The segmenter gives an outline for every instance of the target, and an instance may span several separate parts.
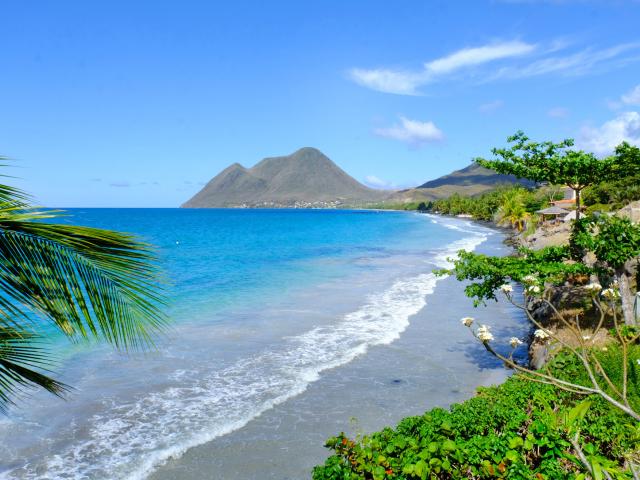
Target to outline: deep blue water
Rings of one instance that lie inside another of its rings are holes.
[[[167,310],[173,326],[167,335],[158,339],[158,349],[146,355],[124,356],[103,345],[70,345],[60,337],[54,346],[64,359],[58,369],[61,378],[77,388],[66,402],[38,392],[8,419],[0,420],[0,449],[6,453],[0,464],[0,477],[37,479],[144,478],[166,459],[245,426],[257,416],[304,392],[325,373],[366,355],[371,347],[391,344],[400,337],[414,315],[424,308],[438,281],[431,272],[461,248],[474,248],[492,234],[488,229],[462,221],[404,212],[305,210],[74,209],[66,222],[129,232],[156,246],[170,304]]]

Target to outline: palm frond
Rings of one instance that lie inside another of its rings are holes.
[[[58,396],[62,396],[69,390],[68,386],[51,378],[44,372],[48,372],[47,368],[51,363],[52,358],[49,352],[38,346],[38,338],[30,332],[0,325],[0,412],[6,413],[6,407],[15,403],[15,399],[35,387],[40,387]]]
[[[158,307],[165,303],[159,292],[158,273],[150,247],[137,241],[130,235],[86,227],[26,221],[21,218],[32,214],[16,214],[12,219],[0,218],[0,286],[8,297],[53,321],[62,332],[73,339],[92,337],[105,339],[119,348],[139,348],[151,343],[151,331],[161,329],[166,322]]]
[[[42,320],[48,320],[73,341],[90,338],[103,339],[123,350],[143,348],[152,344],[153,334],[165,328],[166,318],[160,309],[166,304],[159,281],[159,272],[152,247],[127,234],[93,228],[44,222],[62,215],[59,211],[37,209],[30,206],[29,197],[18,189],[0,183],[0,412],[4,412],[16,396],[37,385],[60,397],[69,387],[48,376],[46,368],[53,362],[50,352],[38,346],[37,332]]]

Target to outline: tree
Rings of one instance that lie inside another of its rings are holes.
[[[506,140],[514,145],[507,148],[493,148],[492,153],[499,158],[492,160],[480,158],[474,159],[478,164],[502,174],[509,174],[535,181],[566,185],[575,191],[576,197],[576,218],[580,218],[581,198],[581,191],[588,186],[604,181],[635,174],[640,172],[640,152],[637,148],[624,143],[617,147],[615,155],[602,159],[597,158],[593,153],[570,149],[574,144],[573,139],[566,139],[558,143],[549,141],[541,142],[531,141],[521,130]]]
[[[520,233],[523,229],[526,221],[529,219],[530,215],[526,210],[523,197],[523,191],[519,189],[513,189],[505,192],[502,198],[502,202],[496,213],[496,220],[499,225],[509,225],[517,229]]]
[[[167,322],[160,309],[165,302],[158,284],[158,272],[151,247],[126,234],[106,230],[63,224],[47,223],[43,220],[57,217],[62,213],[33,208],[26,194],[7,185],[0,185],[0,412],[15,402],[15,397],[29,389],[40,387],[60,397],[71,388],[51,377],[52,354],[42,343],[46,336],[46,323],[52,325],[74,342],[92,338],[105,340],[121,350],[139,349],[151,345],[153,333],[162,329]]]
[[[635,325],[634,296],[631,283],[634,276],[634,265],[637,265],[640,252],[640,225],[635,225],[627,219],[607,216],[592,216],[577,220],[570,241],[570,246],[574,259],[582,258],[586,252],[591,252],[595,255],[597,271],[600,276],[612,275],[618,283],[624,320],[627,325]]]

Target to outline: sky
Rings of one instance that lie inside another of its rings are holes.
[[[0,155],[10,158],[3,173],[14,177],[9,182],[30,192],[38,204],[50,207],[178,207],[221,170],[236,161],[249,168],[264,157],[286,155],[305,145],[318,148],[359,181],[378,188],[402,188],[419,184],[468,165],[473,157],[490,155],[491,147],[504,146],[508,136],[522,129],[535,140],[575,139],[578,147],[605,156],[622,140],[640,145],[640,2],[633,0],[453,0],[199,1],[0,1]]]

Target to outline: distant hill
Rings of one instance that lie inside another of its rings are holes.
[[[479,195],[502,184],[514,184],[518,183],[527,186],[534,186],[533,182],[517,178],[513,176],[500,174],[474,163],[460,170],[455,171],[449,174],[427,182],[418,187],[397,192],[390,197],[389,201],[402,202],[435,200],[457,194],[468,196]]]
[[[250,169],[236,163],[226,168],[211,180],[193,197],[181,206],[185,208],[261,207],[334,207],[342,205],[360,205],[382,200],[390,193],[369,188],[356,181],[316,148],[306,147],[286,156],[265,158]]]

